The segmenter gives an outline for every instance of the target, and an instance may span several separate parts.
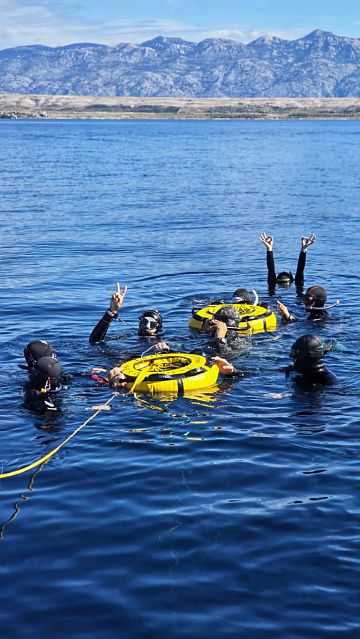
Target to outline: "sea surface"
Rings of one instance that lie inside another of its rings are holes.
[[[140,347],[136,333],[138,315],[146,308],[158,308],[164,317],[163,339],[189,350],[205,340],[187,327],[192,307],[205,305],[212,300],[230,300],[235,288],[247,287],[273,306],[279,298],[296,314],[299,320],[272,333],[256,335],[233,362],[246,376],[213,392],[174,401],[118,395],[46,463],[27,472],[0,480],[0,639],[120,639],[264,639],[360,638],[360,456],[359,281],[360,193],[359,166],[360,121],[0,121],[1,324],[0,349],[0,473],[22,468],[48,454],[94,414],[93,408],[108,401],[113,392],[82,373],[93,366],[109,366],[122,360],[126,347]],[[21,351],[30,340],[41,338],[52,342],[66,371],[75,374],[61,394],[61,413],[52,419],[33,414],[22,404],[22,388],[27,376]],[[296,270],[301,235],[315,233],[318,239],[308,250],[304,283],[326,285],[329,305],[340,299],[327,323],[310,324],[293,286],[268,299],[265,250],[258,237],[263,230],[274,235],[276,270]],[[299,390],[283,375],[293,341],[308,332],[334,344],[325,361],[338,378],[338,385],[315,393]],[[89,344],[89,334],[106,309],[117,282],[128,287],[119,322],[112,323],[104,344]]]

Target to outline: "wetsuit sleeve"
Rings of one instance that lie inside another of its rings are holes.
[[[295,284],[297,289],[297,293],[300,294],[303,292],[304,284],[304,273],[306,262],[306,252],[301,250],[299,256],[298,260],[296,273],[295,278]]]
[[[109,327],[115,317],[118,315],[109,310],[108,309],[104,315],[95,327],[90,335],[89,340],[91,343],[95,343],[104,340],[107,333]]]
[[[234,331],[228,331],[227,336],[222,338],[218,338],[214,337],[209,340],[209,346],[212,351],[221,356],[227,357],[230,351],[242,349],[243,351],[244,343],[244,337],[239,335]]]
[[[276,283],[276,277],[274,257],[273,251],[271,251],[267,250],[266,254],[267,268],[268,274],[267,279],[268,283],[269,295],[273,295],[275,293]]]

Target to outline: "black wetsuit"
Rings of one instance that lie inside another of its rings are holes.
[[[105,339],[108,329],[113,320],[117,318],[118,314],[113,312],[108,309],[93,330],[89,338],[89,342],[95,343],[99,342]]]
[[[47,393],[44,393],[32,388],[30,382],[27,382],[23,388],[23,400],[26,407],[37,413],[42,414],[60,413],[61,410],[59,398],[54,395],[62,388],[60,387],[55,391]]]
[[[304,360],[300,362],[295,362],[295,364],[290,366],[286,369],[286,377],[289,377],[290,374],[294,374],[294,382],[300,387],[308,390],[318,386],[326,386],[335,384],[337,380],[336,376],[326,368],[322,360],[319,360],[315,362]]]
[[[133,332],[121,339],[123,348],[119,352],[118,342],[116,342],[116,346],[114,347],[115,342],[109,337],[110,343],[106,345],[106,350],[102,349],[102,354],[108,361],[106,365],[109,369],[113,368],[115,364],[119,366],[125,361],[156,353],[166,352],[167,350],[155,349],[156,344],[161,338],[159,333],[150,336],[135,334]],[[117,314],[110,315],[110,311],[106,311],[104,315],[100,320],[93,330],[89,338],[90,343],[96,344],[104,341],[109,327],[112,322],[117,316]],[[93,374],[90,376],[98,382],[107,383],[104,377],[100,375]],[[116,340],[120,339],[117,336]]]
[[[320,311],[322,310],[317,310],[312,311],[307,311],[307,315],[306,320],[315,321],[327,320],[330,317],[326,310]],[[299,321],[299,318],[297,317],[292,313],[290,313],[289,317],[282,317],[283,322],[287,323],[291,323]]]
[[[273,251],[267,250],[266,257],[267,263],[268,277],[267,279],[268,283],[269,295],[274,295],[276,290],[277,278],[275,268],[274,255]],[[298,295],[303,292],[304,284],[304,273],[306,262],[306,252],[301,249],[298,259],[297,268],[295,276],[295,283]]]
[[[307,311],[307,319],[309,320],[316,321],[329,319],[330,316],[326,310],[309,310],[311,311]]]

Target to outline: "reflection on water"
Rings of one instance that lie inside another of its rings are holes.
[[[6,521],[2,522],[0,526],[0,540],[4,537],[5,528],[13,521],[14,521],[21,511],[22,504],[29,499],[31,495],[27,493],[32,493],[34,490],[34,485],[37,474],[41,471],[45,464],[43,462],[31,475],[29,480],[27,477],[27,492],[23,492],[19,495],[19,499],[14,503],[13,508],[13,512]]]

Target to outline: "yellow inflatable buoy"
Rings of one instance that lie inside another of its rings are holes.
[[[192,316],[189,321],[190,327],[201,330],[205,321],[212,318],[221,308],[230,306],[236,309],[241,317],[241,320],[236,328],[236,332],[246,335],[268,331],[272,331],[276,329],[276,314],[270,309],[260,305],[256,305],[237,303],[232,304],[218,303],[199,309],[194,307],[192,311]]]
[[[127,377],[126,388],[132,392],[142,391],[152,395],[167,393],[178,396],[182,396],[190,391],[212,387],[216,384],[219,372],[218,366],[214,365],[209,366],[205,357],[197,354],[173,352],[166,352],[129,360],[121,365],[120,370]]]

